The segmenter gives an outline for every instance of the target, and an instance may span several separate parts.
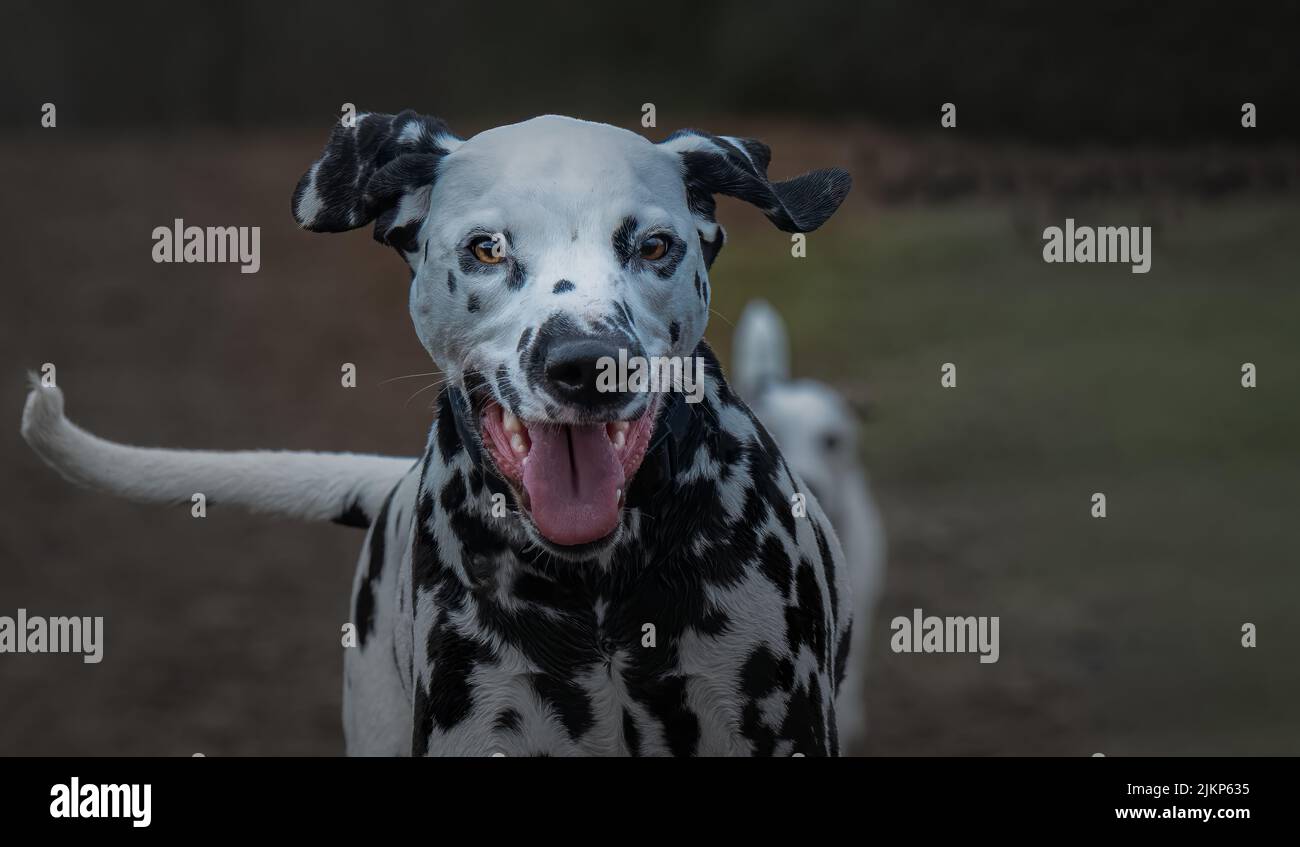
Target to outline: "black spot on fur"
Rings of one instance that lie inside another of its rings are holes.
[[[783,544],[776,536],[769,534],[762,545],[760,553],[759,566],[762,572],[768,579],[780,592],[783,598],[789,599],[792,564]]]
[[[520,409],[521,397],[509,377],[508,367],[503,363],[498,368],[495,374],[496,387],[499,395],[508,408],[517,415]]]
[[[388,514],[396,487],[387,496],[371,530],[368,549],[369,554],[367,571],[358,590],[354,610],[354,623],[357,630],[359,646],[364,647],[369,637],[374,632],[374,592],[377,582],[381,579],[385,558],[385,538],[388,520]]]
[[[471,313],[475,313],[479,311],[480,307],[480,302],[477,294],[471,293],[468,298],[467,305],[467,311]]]
[[[534,690],[540,698],[550,704],[555,710],[569,735],[575,740],[580,739],[594,724],[593,708],[590,700],[583,689],[575,682],[569,679],[545,673],[532,675],[531,680]]]
[[[676,321],[672,321],[669,327],[671,343],[675,345],[678,341],[680,336],[680,324]]]
[[[526,328],[521,335],[517,345],[517,352],[522,353],[527,346],[531,338],[533,332],[532,328]]]
[[[754,745],[754,754],[758,756],[770,756],[774,754],[776,739],[775,731],[765,723],[760,701],[776,690],[780,673],[780,665],[769,647],[763,643],[752,650],[741,669],[741,689],[747,700],[742,712],[741,734]]]
[[[449,270],[447,276],[447,285],[449,293],[455,294],[456,289],[456,284],[453,271]]]
[[[622,302],[615,301],[613,305],[615,310],[612,315],[612,326],[606,326],[611,330],[618,328],[630,335],[632,332],[632,325],[630,315]]]
[[[432,668],[427,690],[427,716],[417,715],[417,725],[428,725],[429,721],[445,731],[453,728],[470,713],[473,705],[473,691],[468,679],[479,663],[491,661],[493,657],[485,645],[465,637],[449,624],[436,625],[429,631],[428,654]]]
[[[467,561],[476,556],[489,556],[503,552],[507,549],[507,541],[474,511],[462,510],[450,515],[451,526],[461,544],[462,559]]]
[[[623,722],[622,724],[624,740],[631,757],[638,757],[641,755],[640,750],[640,733],[631,712],[625,708],[623,711]]]
[[[522,724],[522,717],[518,711],[512,708],[506,708],[499,713],[496,718],[494,724],[495,728],[502,731],[513,732],[517,732],[520,728]]]
[[[417,590],[429,587],[435,583],[439,574],[445,568],[436,539],[428,528],[434,505],[434,498],[432,492],[424,491],[420,495],[416,518],[416,528],[412,554],[412,577],[413,589]]]
[[[506,282],[507,288],[512,291],[518,291],[526,284],[527,278],[527,271],[523,262],[517,259],[511,259]]]
[[[751,741],[753,745],[753,755],[759,757],[770,757],[774,755],[776,739],[775,732],[766,725],[759,705],[756,701],[750,700],[745,705],[742,711],[742,717],[740,729],[742,736]]]
[[[742,690],[746,697],[753,699],[763,698],[775,690],[777,673],[777,660],[768,646],[763,643],[753,649],[741,669],[741,680]]]
[[[629,264],[635,256],[637,247],[634,238],[638,225],[637,219],[633,216],[628,216],[620,224],[613,235],[612,242],[615,254],[620,264],[625,265]]]
[[[791,694],[784,723],[781,728],[781,736],[794,742],[792,753],[799,752],[809,755],[826,755],[828,751],[820,686],[815,675],[810,674],[807,687],[797,687]]]
[[[450,464],[463,447],[463,445],[455,424],[454,415],[451,405],[454,401],[450,392],[444,391],[439,395],[436,425],[436,438],[439,450],[439,456],[443,464]]]
[[[705,615],[699,623],[699,632],[712,637],[717,637],[726,633],[730,627],[730,618],[728,614],[720,609],[714,609]]]
[[[650,692],[641,692],[645,698],[642,702],[661,723],[672,755],[678,757],[689,757],[695,754],[700,736],[699,718],[688,708],[686,700],[685,677],[673,675],[660,679]],[[633,691],[633,696],[637,697],[637,692]]]
[[[353,500],[346,511],[333,519],[332,522],[336,524],[357,528],[369,528],[371,520],[369,516],[355,499]]]
[[[813,519],[813,527],[818,549],[818,553],[823,570],[828,592],[832,627],[836,627],[838,623],[838,589],[836,585],[836,577],[834,561],[830,548],[826,531],[818,520]]]
[[[717,237],[711,241],[705,238],[704,233],[699,233],[702,253],[706,268],[710,268],[724,244],[725,240],[724,230],[718,226]]]
[[[561,279],[554,284],[553,289],[553,294],[561,294],[575,290],[575,284],[566,279]]]
[[[390,228],[383,232],[381,237],[377,235],[377,239],[382,243],[389,244],[404,254],[416,253],[418,246],[418,237],[420,229],[424,223],[424,219],[420,218],[403,225]]]
[[[443,487],[440,497],[440,504],[444,511],[451,512],[459,510],[465,504],[467,491],[464,476],[457,470]]]
[[[786,607],[787,635],[791,653],[796,656],[801,644],[806,644],[817,659],[820,668],[825,669],[827,640],[826,618],[821,592],[818,587],[814,570],[806,560],[802,560],[796,572],[795,581],[795,593],[796,605]]]

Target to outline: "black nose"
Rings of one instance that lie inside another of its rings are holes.
[[[550,392],[564,402],[593,409],[611,407],[626,403],[631,397],[618,383],[618,365],[621,348],[611,340],[595,338],[579,338],[554,341],[546,351],[544,371]],[[634,355],[633,351],[627,350],[626,356]]]

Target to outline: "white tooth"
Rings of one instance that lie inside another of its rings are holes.
[[[616,449],[621,449],[624,447],[626,440],[626,436],[624,430],[616,432],[612,441]]]
[[[626,432],[630,426],[629,422],[625,421],[618,421],[613,424],[613,426],[616,432]]]
[[[616,495],[615,499],[617,503],[621,502],[623,491],[621,488],[616,491]]]
[[[503,410],[502,419],[503,428],[506,432],[519,433],[522,429],[519,419],[510,410]]]
[[[520,433],[516,432],[511,436],[510,443],[512,450],[516,453],[522,455],[526,454],[528,452],[528,448],[525,444],[523,437]]]

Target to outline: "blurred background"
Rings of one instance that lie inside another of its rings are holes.
[[[0,655],[0,754],[331,755],[341,752],[341,630],[362,533],[341,527],[290,525],[211,508],[205,520],[76,490],[40,463],[17,435],[26,371],[55,362],[72,419],[110,439],[156,446],[420,452],[433,393],[400,376],[431,370],[406,317],[406,267],[364,230],[326,238],[296,229],[288,198],[346,102],[373,112],[412,108],[442,117],[461,135],[548,112],[611,122],[659,140],[681,126],[764,139],[772,148],[774,178],[835,164],[854,173],[854,192],[800,260],[754,208],[724,201],[718,214],[731,236],[711,274],[716,299],[709,338],[726,358],[733,321],[750,298],[770,299],[790,323],[796,371],[872,401],[862,449],[889,538],[888,571],[869,658],[871,755],[1300,754],[1300,624],[1297,620],[1300,478],[1300,165],[1295,8],[1205,3],[982,4],[661,2],[644,8],[505,1],[483,4],[387,2],[143,4],[121,7],[9,2],[0,57],[0,242],[6,262],[0,322],[0,380],[11,423],[0,443],[0,614],[104,615],[105,661],[87,666],[76,656]],[[1126,265],[1044,265],[1041,232],[1069,217],[1082,224],[1152,226],[1156,245],[1150,273],[1135,276]],[[887,621],[920,607],[928,614],[1001,616],[1001,659],[891,653]],[[262,270],[246,276],[233,264],[153,264],[151,230],[178,217],[195,226],[261,226]],[[340,388],[340,363],[357,363],[359,387]],[[958,388],[940,389],[941,363],[957,363]],[[1108,518],[1089,516],[1093,491],[1108,494]],[[1240,387],[1242,362],[1258,365],[1258,388]],[[940,106],[955,103],[957,127],[940,129]],[[1240,646],[1244,622],[1258,626],[1258,647]],[[1258,127],[1241,127],[1242,103],[1256,104]],[[56,104],[57,127],[41,128],[42,104]],[[655,103],[657,127],[640,126],[643,103]]]

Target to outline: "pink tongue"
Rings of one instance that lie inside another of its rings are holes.
[[[529,430],[531,448],[524,466],[523,483],[530,500],[532,517],[540,533],[554,543],[561,545],[577,545],[597,540],[611,533],[619,523],[618,492],[624,483],[624,474],[604,424],[585,426],[537,427]]]

